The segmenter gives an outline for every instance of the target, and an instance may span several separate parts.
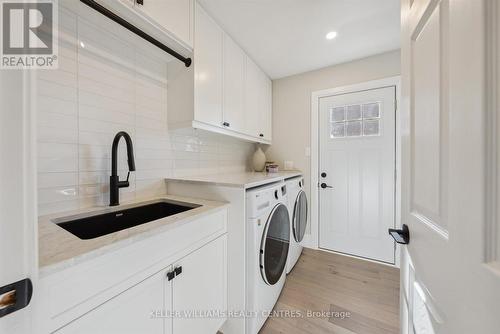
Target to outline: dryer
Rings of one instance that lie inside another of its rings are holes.
[[[246,334],[257,334],[263,325],[274,306],[282,290],[286,276],[285,272],[290,240],[290,222],[285,182],[248,190],[246,195],[247,205],[246,274],[246,308],[247,314],[245,322]]]
[[[287,275],[291,271],[301,255],[303,247],[300,244],[304,237],[307,225],[308,213],[308,206],[307,197],[304,188],[304,180],[302,176],[301,176],[285,180],[288,193],[288,208],[291,221],[290,228],[290,246],[286,269]]]

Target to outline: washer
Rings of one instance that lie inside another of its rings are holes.
[[[246,279],[246,306],[247,314],[245,326],[247,334],[257,334],[272,310],[282,290],[286,276],[286,264],[288,256],[290,231],[290,221],[287,203],[286,186],[284,182],[252,189],[247,192],[247,212]]]
[[[291,218],[290,241],[290,246],[286,269],[287,275],[291,271],[301,255],[303,247],[300,244],[304,237],[307,225],[308,207],[307,197],[304,190],[304,180],[302,176],[301,176],[285,180],[288,193],[288,204],[289,214]]]

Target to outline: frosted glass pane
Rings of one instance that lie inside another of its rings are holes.
[[[361,127],[362,122],[360,121],[352,121],[350,122],[346,122],[346,136],[361,136],[361,135],[362,125]]]
[[[331,126],[331,138],[345,137],[345,123],[341,122],[342,123],[332,123]]]
[[[367,104],[364,104],[363,107],[363,118],[379,118],[380,116],[380,104],[378,103],[371,103]]]
[[[346,119],[347,120],[357,120],[361,119],[361,105],[350,105],[352,106],[347,106]]]
[[[345,119],[345,108],[343,107],[336,107],[330,109],[330,120],[331,122],[335,122],[344,121]]]
[[[379,135],[380,132],[379,121],[378,119],[375,119],[371,120],[364,120],[363,123],[363,131],[365,136],[368,136]]]

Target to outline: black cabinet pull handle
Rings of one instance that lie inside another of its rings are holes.
[[[223,122],[223,126],[230,127],[230,123],[226,122]]]
[[[176,276],[180,275],[182,272],[182,266],[178,266],[180,267],[176,267],[174,268],[175,276]]]
[[[410,234],[408,226],[405,224],[403,224],[401,229],[390,229],[388,230],[389,234],[393,237],[396,243],[403,244],[409,244],[410,240]]]
[[[136,3],[139,5],[144,5],[144,0],[136,0]]]
[[[333,187],[328,185],[325,183],[321,183],[321,185],[320,185],[322,189],[329,188],[333,188]]]
[[[173,271],[169,271],[171,272],[167,272],[166,276],[168,280],[169,281],[170,281],[175,278],[175,272]]]
[[[260,133],[259,135],[260,137],[264,137],[264,134]]]

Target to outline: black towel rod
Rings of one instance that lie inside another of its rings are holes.
[[[128,22],[108,9],[93,0],[80,0],[81,2],[117,23],[140,37],[161,49],[184,63],[186,67],[190,66],[192,62],[192,58],[187,58],[178,53],[138,28]]]

